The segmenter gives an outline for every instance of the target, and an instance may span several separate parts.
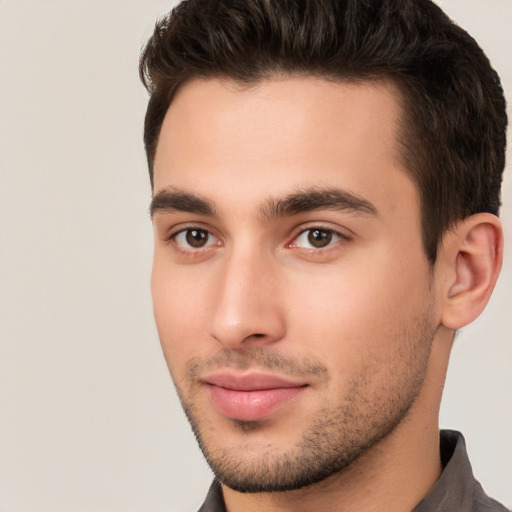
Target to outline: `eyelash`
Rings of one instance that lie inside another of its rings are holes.
[[[311,251],[323,251],[327,250],[336,243],[348,240],[349,238],[338,231],[320,226],[312,226],[307,228],[303,228],[299,231],[298,235],[294,237],[293,241],[286,246],[293,248],[293,247],[302,248],[298,245],[298,241],[302,238],[307,238],[307,243],[314,245],[310,237],[315,236],[313,233],[320,234],[320,241],[327,239],[327,244],[320,247],[301,247],[304,249]]]
[[[171,233],[166,237],[165,242],[173,245],[179,250],[184,253],[188,254],[195,253],[199,253],[211,247],[216,245],[220,245],[220,240],[212,234],[210,230],[203,227],[195,226],[190,226]],[[181,244],[176,241],[180,235],[188,236],[186,235],[194,231],[204,233],[207,235],[207,245],[200,247],[195,248],[190,246],[185,243]],[[209,243],[212,237],[217,240],[216,244]]]

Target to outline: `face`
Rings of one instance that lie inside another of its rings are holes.
[[[182,88],[171,105],[162,128],[155,160],[153,214],[155,245],[152,290],[156,321],[165,357],[183,405],[206,458],[221,481],[237,491],[256,492],[294,489],[313,483],[343,470],[387,436],[408,414],[423,385],[435,329],[430,269],[422,247],[417,190],[400,163],[396,138],[399,109],[395,89],[387,83],[360,84],[334,83],[312,78],[282,78],[243,88],[225,80],[193,81]]]

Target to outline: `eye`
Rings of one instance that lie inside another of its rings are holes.
[[[199,249],[214,245],[219,245],[219,240],[208,231],[206,230],[194,228],[190,228],[181,231],[173,235],[171,239],[175,244],[184,249]]]
[[[334,231],[326,229],[316,228],[312,228],[304,231],[292,242],[291,246],[310,249],[321,249],[344,239],[342,235]]]

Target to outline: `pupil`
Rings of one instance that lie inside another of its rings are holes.
[[[330,232],[314,229],[309,232],[308,239],[309,243],[313,246],[317,248],[325,247],[330,243],[332,239],[332,235]]]
[[[189,245],[193,247],[203,247],[206,243],[208,239],[208,233],[203,230],[197,230],[188,230],[186,234],[186,240]]]

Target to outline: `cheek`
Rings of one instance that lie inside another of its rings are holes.
[[[201,345],[207,334],[206,323],[204,312],[208,309],[205,303],[206,295],[201,288],[201,283],[188,277],[186,273],[173,271],[172,267],[161,262],[155,257],[151,281],[151,289],[155,319],[160,341],[166,361],[173,377],[177,376],[186,361],[201,354],[202,350]]]
[[[383,351],[409,324],[422,315],[428,294],[428,284],[425,276],[418,267],[410,264],[405,265],[392,259],[376,258],[370,262],[361,260],[356,264],[334,266],[321,271],[302,275],[300,285],[293,288],[288,301],[290,314],[295,318],[289,322],[290,328],[295,330],[294,335],[300,338],[327,361],[337,357],[342,360],[359,359],[365,354]]]

